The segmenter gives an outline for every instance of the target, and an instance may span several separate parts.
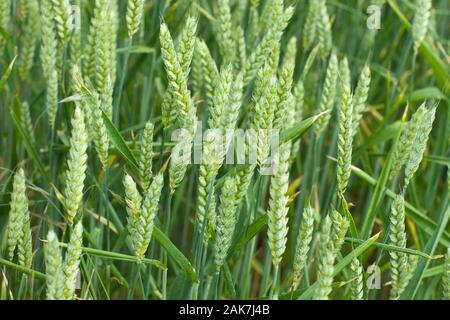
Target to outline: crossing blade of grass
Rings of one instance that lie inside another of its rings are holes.
[[[112,142],[115,146],[120,154],[134,172],[136,173],[139,171],[138,167],[138,163],[136,159],[131,151],[125,142],[125,141],[115,126],[103,110],[102,111],[102,117],[104,122],[110,138]]]
[[[96,256],[110,259],[115,260],[133,262],[137,262],[139,261],[137,257],[129,255],[108,251],[92,248],[85,247],[81,247],[81,250],[86,253]],[[142,263],[151,265],[156,267],[160,269],[165,269],[166,267],[161,262],[157,260],[144,258],[145,259],[141,259]],[[60,243],[60,246],[67,248],[67,244],[63,243]]]
[[[26,267],[18,265],[5,259],[1,258],[0,259],[0,264],[15,270],[17,270],[25,274],[31,275],[32,276],[38,279],[42,280],[46,280],[46,275],[42,273]]]
[[[426,259],[432,260],[439,259],[443,257],[442,255],[435,256],[431,256],[423,252],[416,250],[407,248],[399,247],[397,246],[379,242],[375,242],[372,246],[382,248],[388,251],[402,252],[408,254],[414,255],[425,258]],[[361,244],[365,241],[359,239],[351,238],[346,237],[345,241],[352,243]]]
[[[10,76],[15,62],[17,58],[17,55],[16,55],[8,66],[7,68],[0,79],[0,91],[1,93],[4,89],[7,83]]]
[[[198,282],[197,274],[195,270],[189,261],[182,253],[168,238],[158,227],[154,227],[153,236],[158,243],[163,247],[174,260],[189,277],[193,282]]]
[[[293,126],[290,128],[283,131],[282,132],[280,136],[280,142],[281,144],[288,141],[294,141],[301,137],[301,135],[305,133],[319,118],[328,113],[329,113],[329,111],[325,111],[314,116],[308,118],[297,123]]]

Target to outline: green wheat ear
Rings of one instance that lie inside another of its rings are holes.
[[[129,37],[132,38],[135,33],[137,32],[141,23],[144,7],[145,1],[143,0],[128,0],[127,7],[126,19]]]
[[[63,266],[61,250],[60,248],[58,239],[54,231],[49,231],[47,238],[47,242],[44,246],[45,261],[46,277],[46,294],[47,300],[64,300],[64,285],[65,277],[63,271]]]
[[[154,126],[152,122],[148,121],[145,126],[142,136],[141,141],[141,148],[140,153],[139,164],[140,178],[143,189],[146,190],[150,183],[152,176],[152,168],[153,146],[153,138]]]
[[[418,0],[415,9],[414,19],[412,25],[412,31],[414,43],[414,49],[416,52],[421,44],[424,40],[426,35],[430,19],[431,12],[432,6],[432,0]]]
[[[351,300],[363,300],[364,293],[363,270],[361,263],[358,258],[354,257],[350,265],[351,277],[350,287],[350,291],[351,295],[350,296]]]
[[[344,195],[349,181],[351,170],[350,171],[352,156],[353,130],[353,104],[351,90],[351,84],[350,73],[347,60],[345,57],[341,62],[339,68],[340,77],[339,96],[338,100],[339,104],[338,114],[339,118],[338,147],[338,164],[337,177],[339,192]]]
[[[296,288],[300,282],[303,271],[306,265],[311,242],[314,229],[314,218],[315,212],[312,207],[309,206],[304,209],[302,216],[302,220],[299,232],[297,237],[295,253],[294,257],[293,270],[293,287]]]
[[[72,225],[82,201],[86,167],[87,169],[87,156],[86,151],[88,144],[88,136],[84,121],[84,115],[79,105],[75,110],[74,116],[72,120],[72,136],[70,142],[70,147],[68,163],[68,168],[66,172],[67,180],[66,179],[65,198],[65,205],[67,213],[67,217],[69,225]]]
[[[64,278],[64,298],[67,300],[73,300],[75,297],[75,293],[77,278],[79,274],[79,270],[80,260],[82,252],[82,242],[83,228],[82,223],[80,220],[71,231],[70,240],[68,245],[66,254],[63,266]]]
[[[332,228],[332,221],[329,215],[328,215],[323,219],[319,237],[320,244],[319,245],[319,256],[317,276],[317,280],[318,284],[313,297],[316,300],[328,300],[332,289],[333,276],[335,256],[335,251],[333,247],[333,243],[331,234]]]
[[[236,223],[236,210],[239,203],[239,200],[237,196],[237,192],[236,177],[227,177],[221,190],[220,203],[218,210],[218,215],[215,229],[216,237],[214,247],[214,253],[215,251],[214,259],[217,270],[220,270],[226,259],[230,247],[233,234]]]
[[[24,217],[28,215],[28,200],[26,196],[26,192],[25,177],[23,169],[19,169],[14,177],[13,186],[13,190],[11,196],[9,219],[7,228],[8,244],[8,252],[11,259],[14,257],[14,253],[22,235],[22,231],[23,227]]]

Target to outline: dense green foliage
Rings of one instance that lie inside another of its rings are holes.
[[[450,180],[449,25],[450,8],[448,0],[172,0],[0,0],[0,299],[450,299]],[[229,155],[245,159],[254,152],[254,161],[229,163]],[[241,144],[233,133],[238,127],[247,133]],[[205,129],[211,129],[225,138],[219,141]],[[196,159],[199,147],[202,151],[201,162]],[[273,132],[280,143],[272,145]]]

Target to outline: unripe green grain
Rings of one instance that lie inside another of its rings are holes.
[[[145,0],[128,0],[127,7],[126,19],[128,31],[128,35],[131,39],[135,33],[139,30],[139,28],[142,18]]]
[[[314,300],[328,300],[332,289],[335,255],[335,251],[333,247],[332,234],[331,236],[332,226],[332,221],[328,215],[322,220],[322,226],[320,232],[319,256],[317,276],[317,280],[318,284],[314,294]]]
[[[366,107],[366,103],[370,87],[371,78],[370,67],[367,63],[361,72],[355,92],[353,99],[353,134],[355,135],[357,132],[364,108]]]
[[[223,265],[228,253],[230,247],[233,234],[236,223],[236,209],[239,202],[236,196],[237,190],[236,181],[235,177],[227,177],[222,188],[222,192],[220,198],[220,205],[218,211],[217,223],[215,227],[216,237],[214,248],[215,255],[214,256],[214,260],[217,270],[220,270],[221,266]]]
[[[395,198],[392,204],[390,219],[391,232],[389,233],[390,244],[406,249],[405,217],[404,198],[402,194],[398,194]],[[397,299],[403,291],[407,284],[405,280],[405,276],[408,270],[408,260],[405,253],[401,252],[390,251],[390,266],[392,287],[390,295],[391,299]]]
[[[344,194],[346,190],[350,176],[351,170],[350,171],[352,156],[353,130],[353,106],[350,83],[350,74],[347,60],[345,57],[341,62],[339,70],[340,70],[340,82],[339,108],[338,112],[339,118],[338,147],[338,160],[337,177],[339,192]]]
[[[361,263],[357,257],[354,257],[350,265],[351,276],[350,289],[350,299],[353,300],[363,300],[364,290],[363,291],[364,286],[363,279],[363,269]]]
[[[33,65],[36,48],[36,44],[39,30],[39,23],[40,19],[39,14],[39,4],[37,0],[28,0],[29,2],[28,6],[29,6],[28,14],[26,18],[25,26],[23,32],[23,34],[20,39],[20,43],[19,47],[21,51],[19,61],[19,73],[21,80],[25,79],[28,75],[29,71]]]
[[[67,300],[73,300],[75,297],[75,292],[77,279],[79,271],[80,260],[82,252],[82,242],[83,228],[81,220],[75,226],[72,230],[70,237],[70,241],[68,245],[63,268],[64,276],[65,276],[64,283],[64,298]]]
[[[45,261],[46,277],[46,296],[47,300],[64,300],[64,278],[62,257],[58,239],[54,231],[49,231],[47,238],[47,242],[44,246]]]
[[[427,110],[424,102],[417,110],[413,115],[410,121],[406,125],[403,130],[398,144],[394,153],[391,168],[390,177],[391,179],[398,175],[401,169],[405,164],[409,156],[416,134],[420,127]]]
[[[14,174],[13,189],[11,196],[10,209],[8,227],[7,225],[8,245],[8,249],[9,257],[12,259],[14,255],[14,252],[20,240],[22,233],[24,218],[28,213],[28,201],[26,195],[26,191],[25,178],[23,169],[19,169],[15,175]]]
[[[436,106],[429,108],[423,118],[417,131],[409,154],[405,166],[405,173],[404,188],[406,188],[417,170],[423,158],[424,153],[426,148],[428,139],[430,134],[435,117],[436,110]]]
[[[236,44],[233,39],[232,20],[229,0],[218,0],[217,3],[216,22],[217,20],[216,29],[216,38],[222,58],[223,64],[226,65],[231,64],[235,64],[237,59],[236,52]]]
[[[317,0],[319,8],[318,11],[318,17],[319,17],[317,25],[317,39],[320,46],[320,50],[324,59],[326,58],[331,50],[332,46],[332,38],[331,25],[326,5],[326,0]]]
[[[53,6],[53,15],[57,32],[59,44],[61,48],[65,48],[68,43],[70,39],[73,26],[72,8],[70,4],[69,0],[52,0]]]
[[[432,0],[418,0],[415,9],[414,19],[412,25],[412,31],[414,43],[414,49],[416,52],[425,38],[429,24],[432,6]]]
[[[150,184],[151,179],[152,175],[152,167],[153,145],[153,136],[154,126],[152,122],[148,121],[146,124],[142,134],[139,166],[140,172],[140,178],[143,189],[146,190]]]
[[[68,168],[66,172],[65,206],[66,207],[67,217],[69,225],[72,225],[78,211],[83,195],[85,173],[87,166],[87,156],[86,151],[88,143],[88,138],[84,120],[84,115],[80,107],[76,107],[73,119],[72,120],[72,136],[70,142],[70,147],[68,163]]]
[[[295,253],[294,257],[293,270],[293,287],[296,288],[300,282],[303,271],[306,265],[311,242],[314,229],[314,210],[311,206],[307,206],[304,210],[302,216],[302,220],[299,232],[297,237]]]
[[[329,59],[328,65],[324,82],[318,111],[321,112],[330,111],[318,119],[314,126],[314,129],[317,136],[321,134],[328,124],[331,116],[330,114],[333,107],[335,101],[336,91],[336,82],[338,74],[338,61],[336,56],[333,52]]]
[[[139,239],[141,240],[135,244],[135,255],[140,259],[144,258],[151,239],[154,225],[154,220],[158,212],[158,207],[164,180],[162,172],[156,176],[151,184],[145,193],[144,201],[142,202],[141,213],[137,227],[136,233],[140,234]]]

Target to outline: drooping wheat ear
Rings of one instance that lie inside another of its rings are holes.
[[[234,28],[233,35],[233,41],[235,42],[236,52],[236,61],[234,66],[236,71],[237,70],[241,70],[245,67],[247,59],[246,47],[245,36],[243,28],[240,26],[238,26]]]
[[[412,146],[405,165],[405,173],[404,188],[406,188],[417,170],[423,157],[427,144],[428,139],[430,134],[435,117],[436,110],[436,106],[432,106],[434,107],[429,108],[424,116],[416,133],[413,144]]]
[[[274,48],[278,43],[294,12],[293,7],[288,7],[283,11],[283,0],[275,0],[276,3],[273,6],[272,19],[273,19],[264,37],[255,49],[251,53],[246,64],[243,77],[244,81],[244,85],[246,85],[254,78],[258,71],[264,64],[269,57]]]
[[[31,115],[30,108],[29,104],[25,101],[20,104],[21,107],[20,120],[22,124],[22,127],[26,130],[31,142],[35,144],[35,136],[34,132],[33,121]]]
[[[286,248],[288,228],[288,197],[287,192],[289,184],[289,162],[291,147],[291,143],[290,142],[282,144],[279,148],[278,154],[272,165],[275,166],[273,175],[272,176],[269,191],[270,197],[269,204],[269,208],[267,213],[268,217],[268,242],[271,252],[273,265],[278,266],[281,261]]]
[[[46,277],[46,296],[47,300],[64,300],[64,278],[62,256],[61,251],[57,237],[54,231],[50,230],[47,236],[47,242],[44,246],[45,261]]]
[[[142,136],[141,141],[141,146],[139,166],[140,172],[140,178],[143,189],[146,190],[150,184],[152,176],[152,164],[153,142],[153,136],[154,126],[152,122],[148,121],[145,126]]]
[[[304,210],[302,216],[302,220],[296,243],[294,259],[293,268],[293,288],[296,288],[300,282],[303,273],[303,269],[305,268],[310,248],[310,245],[314,228],[314,217],[315,211],[311,206],[307,206]]]
[[[258,39],[259,33],[259,14],[258,9],[260,2],[260,0],[250,0],[249,7],[249,16],[246,41],[247,53],[251,53],[255,48]]]
[[[58,93],[58,75],[56,65],[56,58],[57,46],[56,33],[54,28],[52,6],[52,0],[43,0],[41,6],[41,36],[42,40],[40,57],[41,59],[43,74],[47,82],[46,99],[46,107],[50,124],[53,128],[55,121],[57,109]]]
[[[143,203],[142,201],[141,213],[138,224],[138,229],[135,231],[141,235],[137,238],[141,240],[135,244],[135,255],[140,259],[144,258],[151,239],[154,225],[154,220],[158,212],[159,201],[164,180],[162,173],[159,173],[155,178],[145,193]]]
[[[72,122],[72,136],[70,142],[70,148],[66,174],[67,179],[66,182],[66,186],[64,194],[65,196],[65,204],[67,215],[67,219],[70,226],[72,226],[82,200],[85,176],[85,172],[87,167],[87,156],[86,151],[88,144],[88,138],[84,120],[84,115],[80,107],[76,107]]]
[[[322,91],[319,107],[319,112],[331,111],[325,114],[317,120],[314,126],[315,132],[318,137],[321,134],[328,124],[331,116],[330,114],[333,107],[335,101],[336,91],[336,82],[338,74],[338,61],[335,53],[332,53],[329,59],[328,65]]]
[[[137,231],[139,228],[139,219],[141,215],[142,197],[137,188],[136,184],[132,178],[132,177],[127,174],[124,178],[123,182],[125,190],[125,201],[127,205],[127,214],[128,212],[127,221],[127,229],[130,235],[131,241],[134,248],[136,248],[136,244],[142,241],[142,239]]]
[[[12,1],[10,0],[0,0],[0,26],[5,32],[9,32],[9,27],[11,19],[11,7]],[[5,42],[3,38],[4,37],[0,37],[0,49],[3,50],[4,48]]]
[[[412,32],[414,43],[414,49],[417,53],[417,51],[424,39],[425,39],[429,23],[431,12],[432,4],[432,0],[418,0],[415,7],[415,11],[414,18],[412,26]]]
[[[83,222],[79,221],[72,230],[70,237],[70,241],[68,245],[67,250],[64,261],[63,269],[64,275],[64,298],[67,300],[73,300],[75,297],[75,292],[77,279],[79,271],[80,260],[82,252],[82,240],[83,228],[82,223]]]
[[[303,49],[307,49],[313,46],[317,39],[317,35],[319,26],[320,14],[320,1],[315,0],[311,0],[309,3],[308,10],[305,22],[303,26]]]
[[[410,121],[406,125],[403,130],[401,135],[400,140],[394,152],[392,163],[391,167],[390,178],[391,179],[397,176],[401,169],[405,164],[409,156],[412,146],[414,142],[414,138],[420,127],[424,117],[426,113],[426,106],[424,102],[412,116]]]
[[[15,175],[13,185],[13,190],[11,196],[9,219],[7,228],[8,242],[8,252],[11,259],[14,257],[14,252],[18,244],[20,239],[23,226],[24,215],[28,215],[28,201],[26,197],[26,191],[25,178],[23,169],[19,169]]]
[[[215,28],[216,38],[222,58],[223,64],[227,65],[236,63],[236,44],[233,40],[232,20],[229,0],[218,0],[217,3],[216,21],[217,21]]]
[[[442,286],[443,298],[446,300],[450,300],[450,247],[449,247],[445,256],[445,259],[444,272],[442,276]]]
[[[355,92],[353,98],[353,126],[352,124],[353,130],[353,135],[356,135],[359,125],[359,123],[362,117],[362,113],[366,105],[367,100],[370,87],[371,77],[370,67],[369,64],[366,64],[361,72]]]
[[[220,204],[218,210],[218,216],[215,228],[216,237],[214,247],[214,253],[215,251],[214,259],[217,270],[220,270],[228,254],[236,222],[236,209],[239,202],[236,196],[237,189],[235,177],[227,177],[222,188],[220,199]]]
[[[348,230],[349,224],[349,222],[347,218],[342,216],[337,210],[333,210],[331,214],[331,218],[333,226],[332,231],[332,239],[333,247],[335,251],[335,254],[338,254],[340,251],[344,242],[344,238]]]
[[[20,39],[20,43],[19,47],[21,52],[20,51],[19,66],[19,73],[21,80],[25,79],[28,75],[29,71],[33,65],[36,48],[37,37],[39,32],[39,23],[40,19],[39,12],[39,4],[37,0],[29,0],[29,8],[22,36]]]
[[[353,300],[363,300],[364,291],[363,274],[363,269],[361,263],[357,257],[354,257],[350,265],[351,276],[350,289],[350,299]]]
[[[328,13],[326,5],[326,0],[320,0],[318,4],[319,7],[318,11],[318,15],[319,19],[317,25],[317,39],[320,46],[320,50],[323,58],[326,59],[332,48],[332,35],[330,19]]]
[[[144,7],[145,0],[128,0],[127,7],[126,19],[129,37],[132,38],[135,33],[139,30],[139,28],[142,18]]]
[[[406,248],[406,242],[407,242],[405,230],[405,215],[404,198],[402,194],[397,194],[393,202],[390,217],[390,221],[391,231],[389,235],[390,242],[391,244],[402,248]],[[390,295],[391,299],[397,299],[403,291],[407,284],[405,277],[408,271],[408,261],[406,253],[400,252],[390,251],[390,268],[391,272],[392,286]]]
[[[197,48],[198,56],[196,60],[200,61],[201,66],[202,80],[205,90],[205,94],[206,106],[209,107],[213,104],[214,90],[219,80],[219,72],[216,64],[206,44],[203,40],[197,40]]]
[[[53,6],[53,15],[55,23],[58,39],[59,46],[62,48],[66,47],[70,40],[71,35],[73,27],[73,21],[72,8],[69,0],[52,0]]]
[[[319,237],[320,237],[319,254],[317,277],[318,286],[317,287],[314,294],[314,300],[328,300],[332,289],[333,275],[334,269],[335,255],[335,251],[333,247],[333,243],[331,235],[332,225],[332,221],[328,215],[323,219],[321,230]]]
[[[348,66],[347,58],[343,58],[339,67],[340,73],[339,108],[338,112],[339,116],[338,149],[338,168],[337,177],[339,190],[343,195],[347,187],[350,176],[351,170],[352,147],[353,137],[352,127],[353,121],[353,107],[350,83],[350,72]]]

